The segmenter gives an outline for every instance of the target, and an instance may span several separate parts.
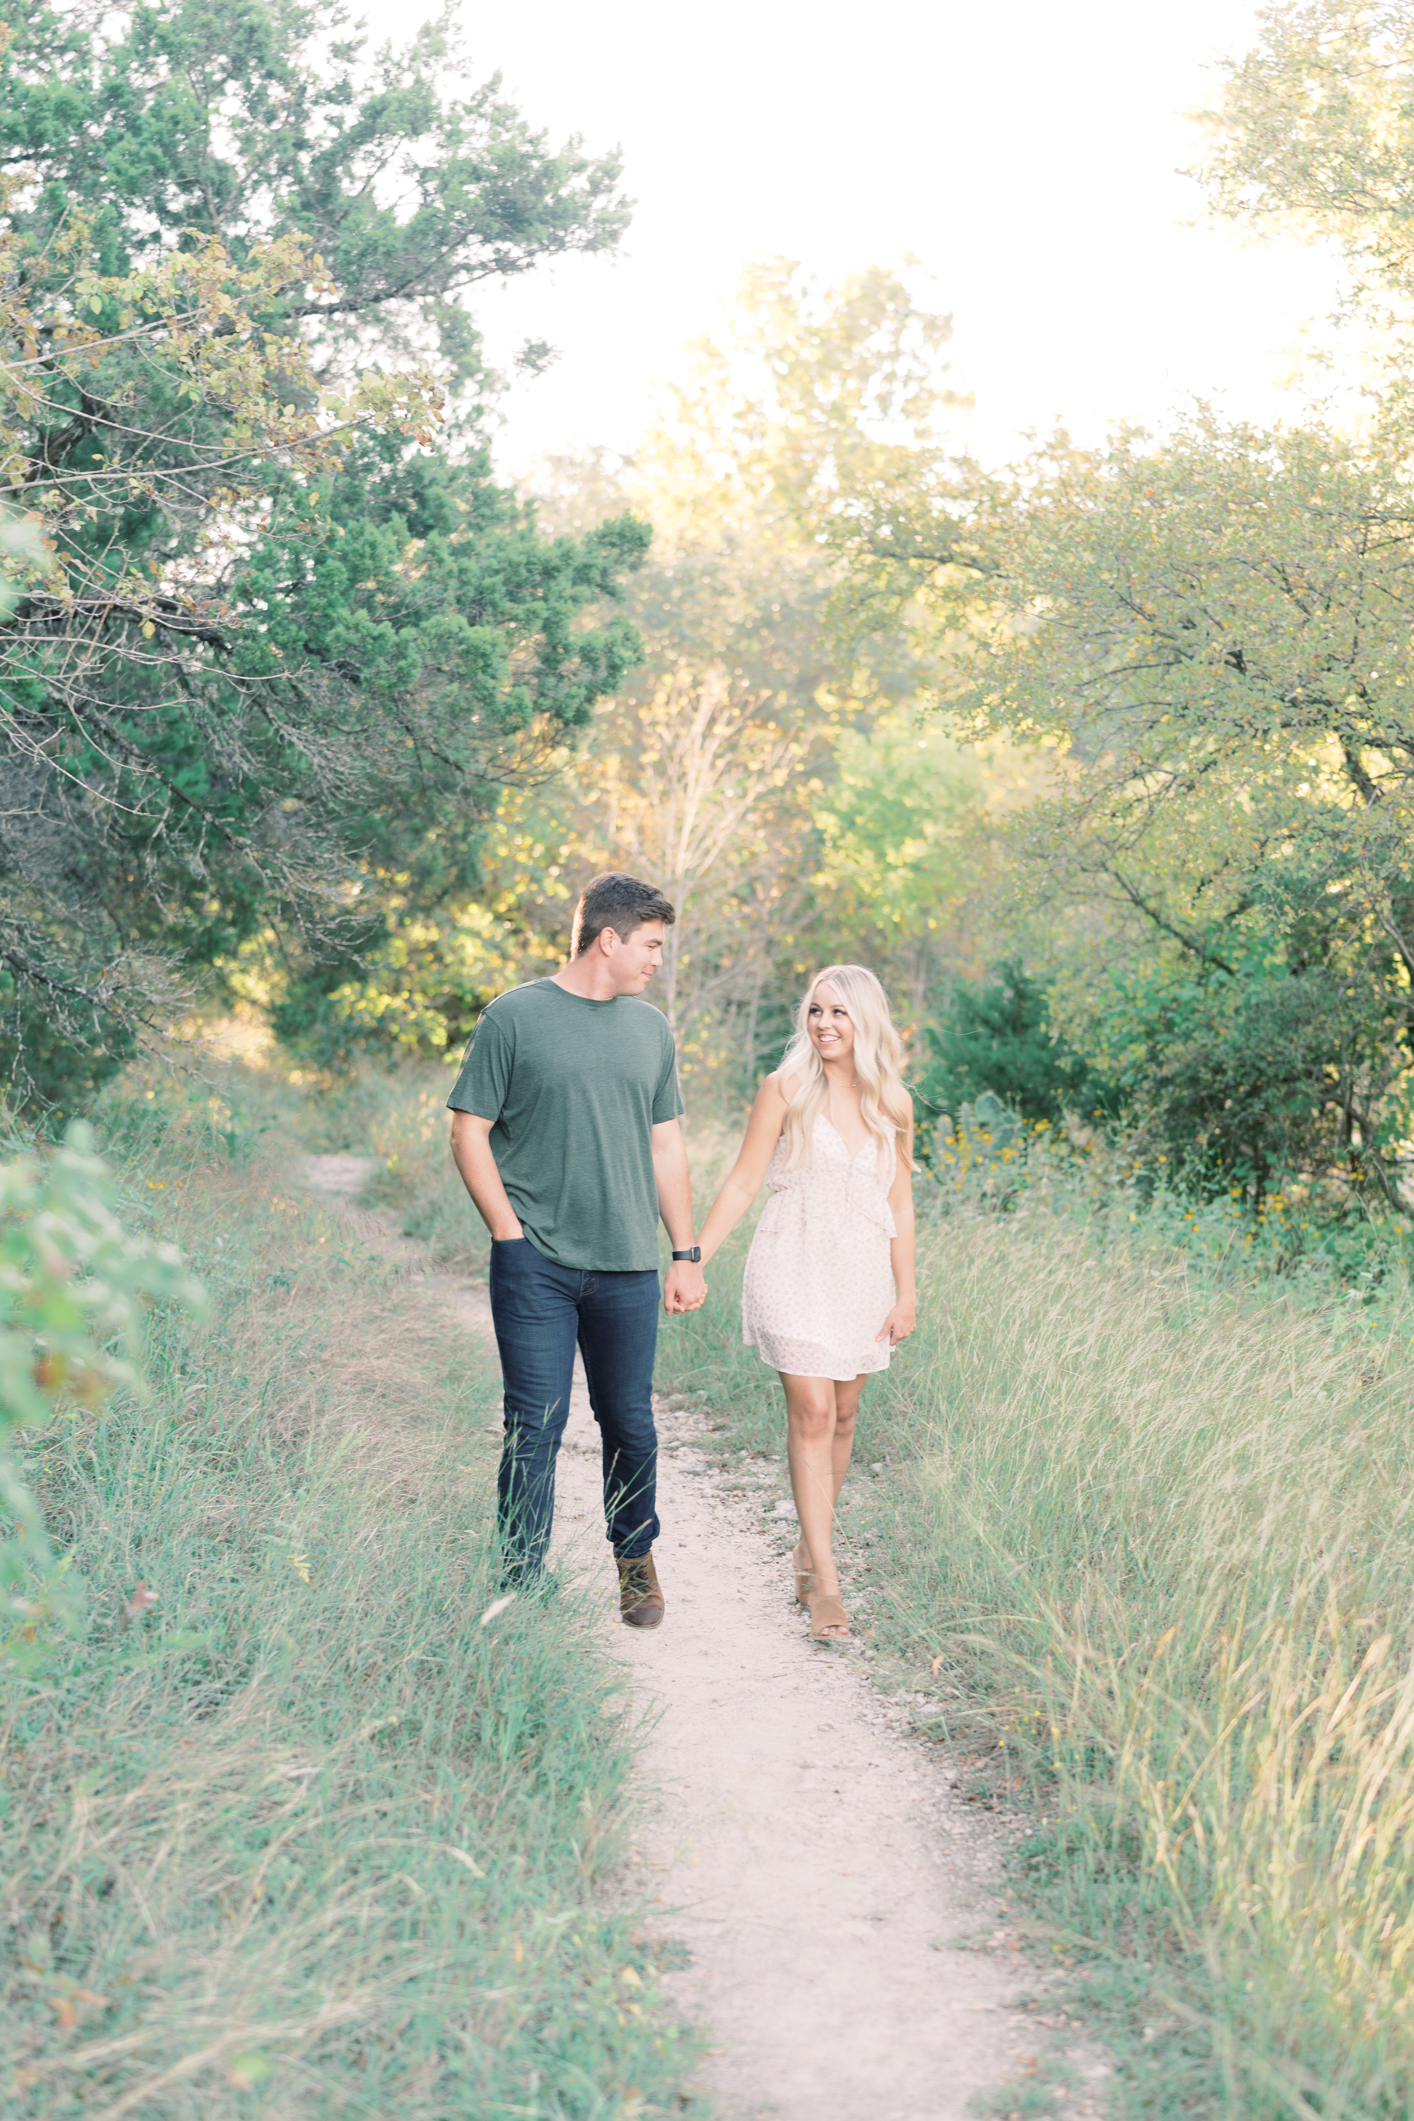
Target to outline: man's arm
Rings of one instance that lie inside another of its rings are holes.
[[[673,1119],[655,1124],[652,1129],[652,1152],[656,1187],[661,1217],[674,1250],[689,1250],[694,1242],[690,1180],[685,1140],[679,1120]],[[696,1310],[705,1299],[706,1289],[700,1266],[690,1262],[673,1262],[666,1279],[664,1291],[665,1308],[671,1313]]]
[[[505,1191],[489,1142],[489,1135],[494,1121],[458,1109],[453,1113],[451,1129],[451,1148],[454,1161],[472,1199],[493,1240],[513,1240],[523,1237],[521,1225]]]

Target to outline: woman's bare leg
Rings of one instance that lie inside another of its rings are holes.
[[[851,1460],[855,1431],[855,1420],[863,1389],[869,1373],[863,1373],[853,1380],[834,1383],[835,1407],[835,1422],[831,1446],[831,1487],[832,1505],[837,1506]],[[806,1571],[811,1565],[809,1543],[802,1520],[802,1535],[797,1552],[797,1566]]]
[[[868,1373],[863,1373],[853,1380],[835,1383],[835,1403],[836,1415],[832,1449],[832,1501],[837,1504],[851,1460],[855,1431],[855,1418]]]
[[[836,1424],[836,1384],[831,1379],[802,1377],[780,1373],[786,1398],[788,1422],[788,1455],[792,1492],[816,1593],[838,1597],[839,1586],[832,1545],[833,1506],[836,1491],[833,1464]]]

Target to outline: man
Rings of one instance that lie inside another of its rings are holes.
[[[651,1550],[660,1528],[655,1509],[657,1443],[651,1393],[657,1330],[657,1221],[660,1213],[674,1250],[663,1298],[670,1313],[695,1310],[706,1296],[693,1222],[673,1036],[663,1015],[639,997],[661,964],[665,927],[676,919],[673,906],[654,886],[612,871],[592,879],[575,910],[569,961],[558,972],[501,994],[483,1011],[451,1097],[453,1158],[492,1239],[490,1298],[503,1375],[505,1436],[498,1480],[498,1522],[508,1583],[530,1582],[541,1574],[552,1525],[555,1463],[568,1411],[576,1342],[582,1352],[592,1409],[601,1431],[606,1527],[619,1568],[621,1617],[633,1627],[656,1627],[666,1608]]]

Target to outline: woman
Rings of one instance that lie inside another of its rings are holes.
[[[797,1599],[809,1608],[815,1640],[843,1640],[849,1633],[832,1547],[832,1515],[850,1462],[856,1412],[867,1375],[887,1367],[892,1348],[914,1330],[916,1305],[912,1194],[912,1105],[900,1075],[901,1047],[879,979],[861,966],[835,964],[816,976],[801,1003],[796,1031],[780,1067],[760,1088],[737,1160],[712,1206],[700,1238],[704,1265],[747,1211],[765,1180],[771,1194],[750,1247],[743,1289],[743,1336],[780,1375],[787,1403],[789,1472],[802,1535],[794,1556]]]

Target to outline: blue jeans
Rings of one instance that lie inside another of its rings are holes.
[[[619,1559],[646,1555],[660,1531],[655,1508],[657,1439],[651,1404],[660,1291],[657,1271],[603,1272],[562,1267],[523,1239],[492,1242],[489,1295],[503,1376],[505,1434],[498,1480],[498,1524],[508,1579],[535,1576],[542,1570],[553,1518],[555,1463],[567,1418],[576,1344],[582,1353],[592,1410],[601,1430],[604,1504],[607,1534]]]

